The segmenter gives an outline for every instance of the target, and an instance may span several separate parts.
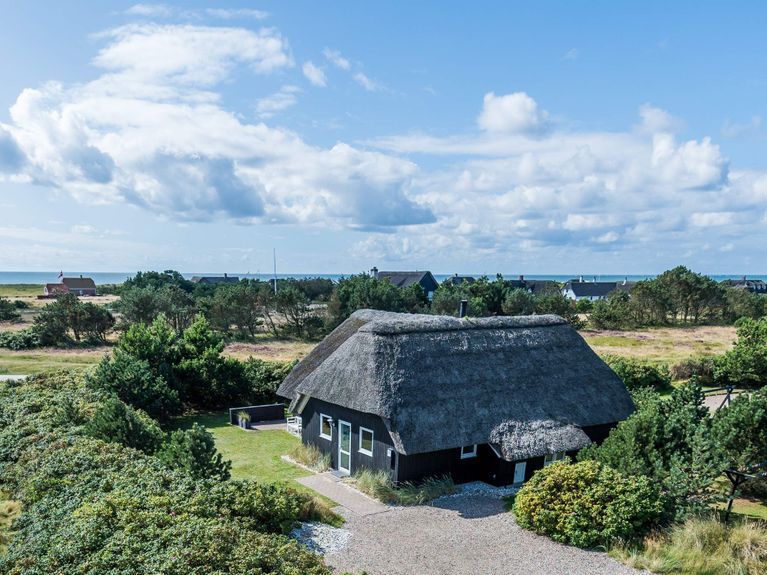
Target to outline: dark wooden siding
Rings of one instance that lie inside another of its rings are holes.
[[[390,470],[390,460],[389,449],[393,450],[393,442],[389,433],[380,417],[346,408],[311,398],[307,403],[302,412],[302,441],[316,446],[324,453],[329,453],[331,457],[331,468],[338,469],[338,421],[342,420],[352,425],[351,470],[352,474],[363,468]],[[359,452],[359,432],[361,426],[374,431],[373,457]],[[332,440],[320,437],[320,414],[328,415],[333,418],[333,427]]]
[[[330,453],[332,469],[338,469],[338,420],[344,420],[352,425],[351,470],[352,474],[363,468],[391,471],[393,480],[401,482],[417,482],[429,477],[449,475],[458,483],[479,480],[501,486],[513,483],[515,465],[520,461],[509,462],[499,458],[489,445],[478,445],[476,457],[462,459],[460,447],[415,455],[404,455],[393,453],[393,441],[381,417],[346,408],[311,398],[302,411],[302,441],[316,446],[324,453]],[[359,432],[360,426],[374,430],[373,457],[359,452]],[[596,443],[600,443],[609,433],[614,424],[584,428],[584,432]],[[320,413],[334,418],[332,440],[320,437]],[[544,456],[526,460],[525,481],[529,480],[535,472],[544,467]],[[576,451],[566,453],[575,460]]]

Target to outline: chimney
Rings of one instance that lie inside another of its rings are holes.
[[[227,274],[228,273],[224,272],[224,278],[227,278]]]
[[[80,279],[83,279],[83,275],[81,273],[80,275]]]
[[[463,318],[466,316],[468,304],[468,300],[465,300],[465,299],[460,301],[459,308],[459,318]]]
[[[378,279],[379,276],[378,275],[379,271],[377,267],[373,267],[370,271],[370,275],[375,279]]]
[[[596,283],[597,281],[597,280],[596,276],[593,276],[593,282]]]
[[[519,281],[524,281],[524,275],[519,275]]]
[[[627,277],[628,276],[624,277],[623,285],[625,286],[627,283]]]
[[[579,282],[582,283],[584,282],[584,279],[582,275],[579,278]]]

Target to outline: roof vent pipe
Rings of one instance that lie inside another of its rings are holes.
[[[459,318],[463,318],[467,315],[468,300],[461,300],[459,306]]]

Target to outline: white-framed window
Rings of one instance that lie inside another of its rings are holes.
[[[460,458],[463,459],[474,458],[477,454],[477,446],[475,443],[474,445],[466,446],[461,447],[461,451]]]
[[[544,458],[544,467],[554,463],[565,458],[565,451],[557,451],[557,452],[546,454]]]
[[[320,414],[320,437],[325,439],[332,440],[332,417],[324,414]]]
[[[359,427],[359,452],[372,457],[373,456],[374,434],[373,430],[363,427]]]

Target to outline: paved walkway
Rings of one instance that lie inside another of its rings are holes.
[[[265,421],[258,422],[251,424],[250,429],[253,430],[286,430],[286,420],[282,419],[283,420]]]
[[[354,515],[361,517],[383,513],[389,511],[390,507],[371,498],[344,483],[341,479],[327,472],[295,479],[300,483],[316,491],[322,495],[336,502]],[[343,514],[347,517],[351,514]]]

